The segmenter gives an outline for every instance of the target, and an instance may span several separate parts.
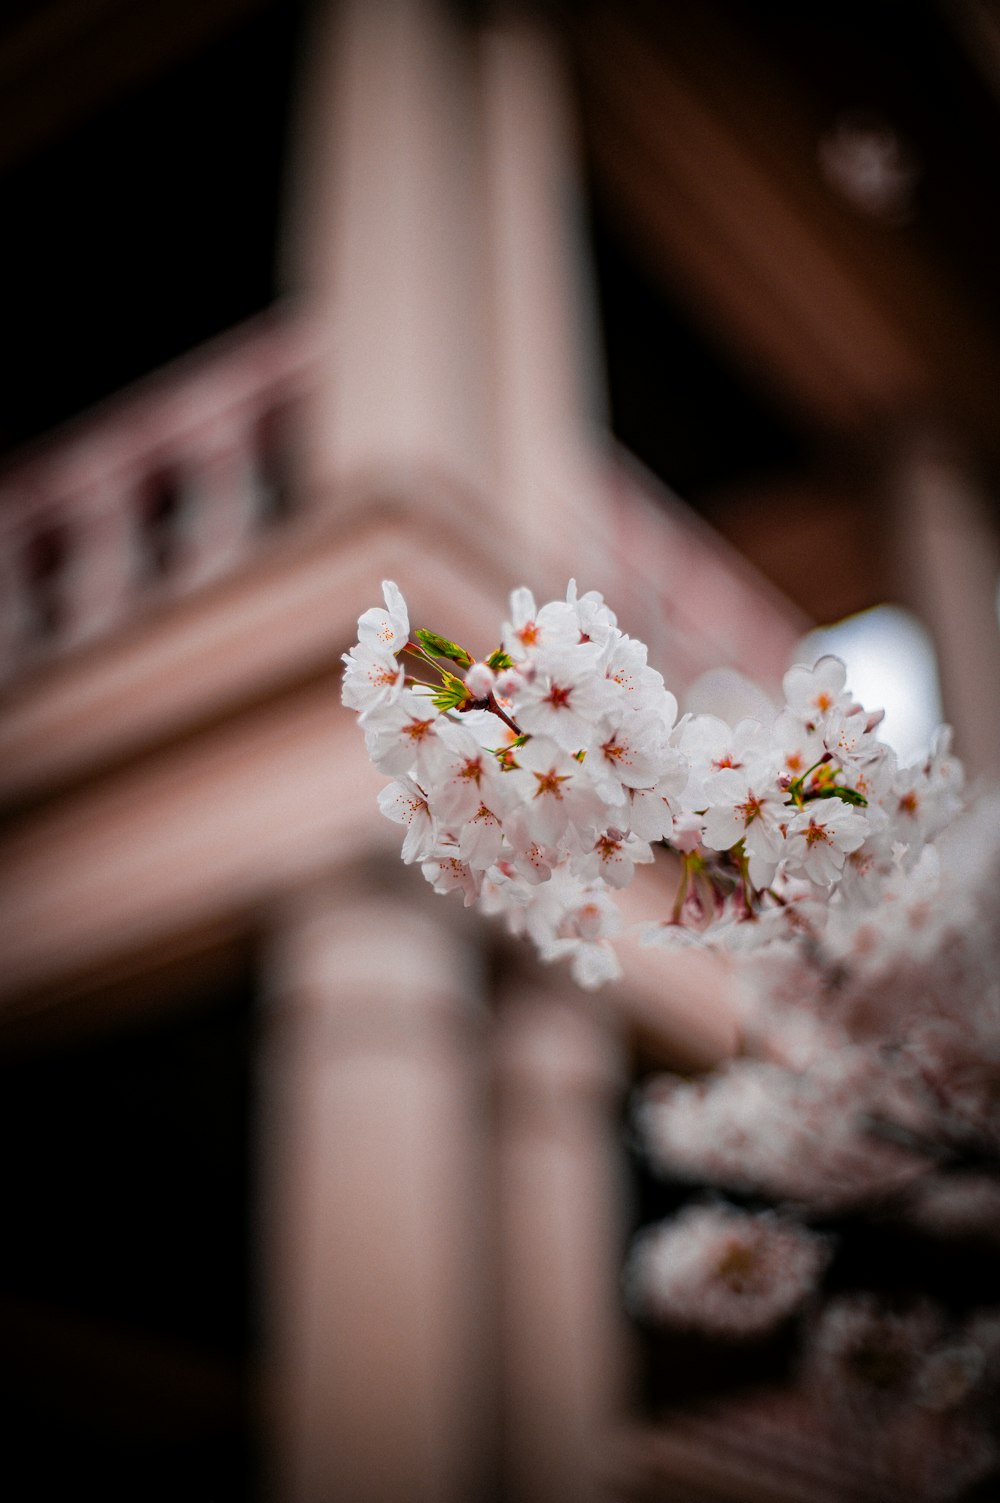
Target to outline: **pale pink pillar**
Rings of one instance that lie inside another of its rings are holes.
[[[622,1043],[608,1013],[584,994],[564,999],[552,992],[535,988],[507,999],[498,1016],[497,1063],[499,1098],[499,1205],[504,1498],[514,1503],[587,1503],[602,1496],[613,1427],[622,1415],[626,1352],[619,1296],[619,1273],[623,1250],[625,1189],[618,1115],[624,1081]]]
[[[476,969],[453,916],[442,903],[413,909],[345,881],[306,892],[281,914],[266,980],[270,997],[262,1059],[262,1211],[266,1384],[275,1421],[274,1495],[286,1503],[466,1503],[477,1498],[489,1448],[485,1438],[489,1343],[484,1338],[484,1291],[487,1277],[485,1112]]]
[[[480,505],[484,522],[490,517],[484,493],[492,475],[487,334],[488,231],[483,222],[478,82],[471,29],[444,0],[344,0],[315,7],[286,255],[289,281],[302,297],[319,356],[319,379],[308,410],[304,483],[314,505],[370,506],[373,498],[390,505],[426,491],[427,527],[458,489],[463,512]]]
[[[580,168],[566,65],[555,38],[537,19],[517,15],[514,7],[505,20],[484,30],[481,46],[486,208],[489,229],[493,400],[505,522],[516,531],[521,549],[521,571],[537,589],[564,588],[567,569],[588,586],[608,587],[612,577],[608,559],[609,540],[596,460],[596,429],[605,411],[604,376],[598,364],[595,309],[590,265],[585,243]]]
[[[957,447],[928,435],[909,443],[900,454],[895,471],[897,564],[903,598],[925,621],[933,636],[938,655],[945,715],[955,728],[956,750],[972,775],[1000,774],[1000,624],[997,613],[1000,578],[1000,539],[990,514],[993,509],[973,466]]]
[[[591,448],[600,387],[567,78],[557,44],[544,26],[514,18],[485,27],[443,0],[345,0],[316,14],[288,241],[289,280],[300,290],[320,356],[320,378],[306,414],[304,485],[314,504],[370,519],[374,508],[419,507],[425,535],[467,538],[472,550],[544,591],[562,587],[574,569],[588,585],[602,582],[608,552]]]

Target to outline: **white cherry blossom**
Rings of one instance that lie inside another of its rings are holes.
[[[437,733],[425,753],[426,785],[431,809],[435,816],[448,824],[461,824],[472,818],[484,802],[490,809],[501,811],[505,803],[504,786],[508,777],[501,772],[495,756],[488,750],[462,725],[442,716],[437,726]]]
[[[414,769],[422,781],[429,774],[428,756],[436,744],[438,734],[444,723],[439,713],[425,693],[405,688],[391,704],[373,707],[361,718],[368,754],[377,768],[387,774],[398,775]]]
[[[515,786],[522,803],[522,815],[532,838],[545,844],[554,845],[568,835],[573,845],[578,845],[597,829],[604,811],[602,803],[589,781],[583,765],[553,740],[542,736],[535,736],[516,752],[518,767],[504,775],[515,782]]]
[[[587,770],[594,787],[611,804],[625,801],[625,790],[653,788],[661,778],[665,763],[669,763],[666,731],[662,721],[654,712],[619,714],[587,754]]]
[[[808,729],[813,730],[836,708],[846,709],[852,702],[845,689],[846,681],[846,667],[841,660],[833,656],[823,656],[811,668],[801,663],[790,668],[783,678],[783,688],[788,708],[801,719]]]
[[[481,800],[478,809],[463,825],[459,839],[459,856],[474,871],[483,872],[492,867],[501,857],[504,847],[504,829],[502,817]]]
[[[571,648],[552,648],[541,650],[535,655],[533,676],[524,685],[514,700],[517,723],[532,735],[549,737],[566,751],[572,753],[590,746],[604,717],[614,709],[615,697],[609,684],[597,670],[598,648],[581,644]]]
[[[704,784],[708,805],[704,814],[703,843],[713,850],[728,851],[741,840],[748,857],[750,879],[758,889],[768,886],[783,855],[789,814],[784,793],[773,782],[769,785],[765,778],[754,777],[752,782],[745,772],[726,767],[710,774]]]
[[[380,792],[378,800],[380,810],[387,818],[406,827],[401,859],[408,864],[423,860],[433,847],[435,837],[434,824],[424,791],[408,776],[392,782]]]
[[[625,834],[617,830],[606,830],[598,836],[591,850],[574,864],[580,875],[590,878],[599,878],[613,888],[619,889],[629,885],[633,878],[636,865],[651,863],[655,859],[650,845],[633,834]]]
[[[571,633],[571,640],[603,644],[616,627],[616,616],[605,603],[601,594],[596,591],[587,591],[582,596],[578,594],[576,581],[571,579],[568,584],[565,602],[554,601],[543,607],[538,616],[544,628],[551,624],[552,630],[562,630],[568,627]]]
[[[342,685],[342,702],[346,707],[359,712],[367,712],[394,701],[404,688],[405,670],[395,657],[386,652],[358,644],[342,657],[345,667]]]
[[[754,720],[741,720],[734,728],[714,715],[685,716],[679,724],[675,736],[676,743],[690,764],[690,779],[683,800],[690,809],[703,808],[708,801],[704,782],[712,774],[724,769],[745,770],[766,756],[770,744],[766,728]]]
[[[397,654],[404,648],[409,638],[409,620],[407,608],[402,595],[395,583],[391,581],[382,581],[385,609],[374,607],[368,610],[358,619],[358,634],[360,644],[374,651]]]
[[[605,676],[617,689],[623,705],[636,711],[654,710],[661,716],[668,728],[672,727],[677,717],[677,699],[666,688],[661,674],[647,665],[648,651],[645,644],[616,631],[608,636],[602,657]]]
[[[669,747],[664,756],[665,771],[651,788],[638,788],[626,787],[625,827],[642,840],[652,842],[669,839],[674,831],[675,813],[679,807],[679,797],[688,780],[688,765],[680,753]]]
[[[830,712],[821,730],[824,746],[844,768],[861,769],[879,758],[883,751],[883,746],[876,736],[869,717],[864,709],[857,707],[845,708],[837,707]]]
[[[835,799],[820,803],[814,803],[794,814],[788,825],[787,846],[789,865],[805,874],[809,879],[823,886],[830,886],[842,871],[847,854],[856,850],[863,844],[869,829],[868,821],[856,810]]]
[[[457,851],[453,854],[446,850],[435,851],[422,865],[422,873],[437,894],[446,895],[456,891],[461,892],[465,907],[470,906],[478,899],[482,878],[462,859]]]

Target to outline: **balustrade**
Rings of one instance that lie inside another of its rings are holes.
[[[257,320],[134,388],[90,417],[37,446],[0,476],[0,683],[130,623],[150,607],[189,593],[235,570],[274,527],[295,512],[291,494],[289,425],[310,377],[310,359],[298,326],[282,309]]]

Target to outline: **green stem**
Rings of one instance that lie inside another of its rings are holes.
[[[418,644],[408,641],[402,652],[416,657],[429,666],[445,681],[450,676],[445,669]]]
[[[691,869],[689,852],[681,855],[682,869],[681,877],[672,908],[671,921],[676,924],[680,922],[680,916],[684,901],[687,894]]]

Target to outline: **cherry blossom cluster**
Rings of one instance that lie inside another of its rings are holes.
[[[645,935],[649,943],[670,945],[697,935],[731,943],[824,932],[837,908],[865,909],[921,872],[921,853],[960,808],[961,772],[943,731],[920,764],[904,768],[875,733],[880,719],[853,701],[842,662],[832,657],[791,668],[784,678],[785,704],[770,710],[758,694],[752,716],[678,715],[677,700],[648,662],[645,644],[625,634],[598,592],[579,594],[573,581],[564,599],[538,606],[528,589],[515,589],[497,647],[484,657],[426,629],[411,630],[407,606],[395,583],[383,583],[384,604],[361,615],[358,642],[344,658],[343,701],[357,712],[372,761],[391,781],[379,797],[383,814],[404,827],[403,861],[418,864],[437,893],[453,892],[532,939],[545,960],[569,956],[576,980],[592,987],[619,974],[611,941],[621,923],[613,897],[662,846],[675,853],[679,874],[672,910]]]

